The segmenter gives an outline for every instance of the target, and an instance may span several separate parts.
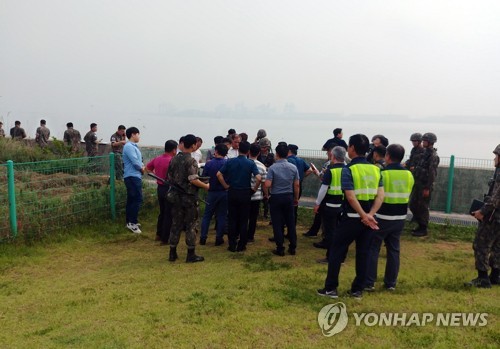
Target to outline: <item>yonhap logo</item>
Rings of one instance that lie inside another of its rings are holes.
[[[423,327],[427,326],[446,327],[484,327],[488,325],[488,313],[432,313],[428,312],[420,313],[395,313],[389,312],[373,313],[352,313],[354,319],[353,326],[382,327]],[[334,304],[329,304],[325,306],[319,311],[317,319],[320,328],[324,336],[329,337],[341,332],[345,329],[348,323],[348,315],[345,303],[339,302]]]
[[[321,329],[324,336],[330,337],[344,330],[347,325],[348,321],[348,317],[345,303],[339,302],[334,304],[329,304],[323,307],[320,311],[318,315],[318,323]]]

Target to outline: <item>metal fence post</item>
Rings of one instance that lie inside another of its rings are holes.
[[[447,193],[446,206],[445,213],[451,213],[452,195],[453,189],[454,169],[454,155],[451,155],[450,160],[448,175],[448,184]]]
[[[110,200],[111,216],[113,220],[116,218],[116,208],[115,187],[115,155],[112,151],[109,154],[109,159],[110,169],[109,173],[110,179]]]
[[[18,230],[17,223],[16,201],[15,192],[14,169],[14,164],[12,160],[7,160],[7,169],[8,191],[9,211],[9,215],[11,231],[13,238],[17,237]]]

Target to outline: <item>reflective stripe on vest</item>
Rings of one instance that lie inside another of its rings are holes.
[[[334,168],[330,169],[331,175],[331,182],[328,189],[327,194],[330,195],[343,195],[343,193],[341,189],[341,173],[343,168],[341,167],[336,167],[338,168]]]
[[[336,208],[340,208],[342,205],[342,204],[326,203],[324,204],[328,207]]]
[[[407,215],[385,215],[377,213],[376,212],[375,216],[380,219],[387,220],[405,220],[407,217]]]
[[[356,164],[349,167],[351,171],[353,180],[354,188],[354,192],[357,199],[361,201],[366,201],[373,200],[376,196],[379,185],[381,175],[380,173],[380,169],[374,165],[370,164]]]
[[[411,172],[407,170],[386,170],[382,171],[382,175],[384,187],[385,194],[384,195],[384,203],[391,204],[407,204],[414,184],[414,180],[413,176]]]

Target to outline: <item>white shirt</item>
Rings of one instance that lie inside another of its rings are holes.
[[[227,157],[229,159],[238,157],[239,153],[239,150],[237,149],[231,148],[228,150]]]

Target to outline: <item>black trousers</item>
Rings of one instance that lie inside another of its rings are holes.
[[[329,290],[336,289],[339,284],[339,275],[342,262],[349,247],[352,242],[356,241],[356,276],[352,283],[351,288],[351,292],[363,291],[365,284],[367,272],[367,263],[368,253],[372,235],[372,230],[361,222],[360,218],[351,218],[343,216],[333,237],[328,260],[328,270],[325,282],[325,288]]]
[[[157,226],[156,235],[159,236],[161,241],[165,243],[169,243],[170,232],[172,224],[172,216],[171,212],[172,206],[166,199],[166,197],[168,190],[168,186],[162,185],[157,185],[157,193],[160,212],[159,213],[157,221]]]
[[[378,219],[379,225],[379,231],[372,231],[372,239],[369,250],[368,265],[368,269],[366,282],[366,286],[374,286],[377,276],[378,259],[382,243],[385,243],[387,254],[387,258],[384,279],[384,283],[385,287],[395,287],[396,285],[400,264],[400,239],[404,226],[405,220],[388,220]]]
[[[290,249],[295,249],[297,245],[297,240],[293,199],[293,194],[272,194],[269,202],[273,231],[276,244],[278,250],[284,250],[284,237],[283,226],[286,226],[288,234],[290,245],[289,244]]]
[[[252,240],[254,237],[256,229],[256,225],[259,212],[259,208],[260,206],[261,200],[252,200],[250,206],[250,211],[248,229],[248,239]]]
[[[332,207],[325,206],[323,206],[321,215],[323,224],[324,232],[324,240],[327,244],[328,248],[326,254],[327,259],[329,257],[330,251],[334,235],[338,226],[339,222],[340,215],[342,211],[341,207],[336,208]],[[342,262],[346,259],[346,255],[344,255]],[[347,255],[347,249],[346,252]]]
[[[236,247],[237,244],[239,249],[240,248],[246,247],[247,242],[248,224],[250,211],[251,197],[252,193],[251,189],[230,189],[228,192],[228,238],[230,247]]]

